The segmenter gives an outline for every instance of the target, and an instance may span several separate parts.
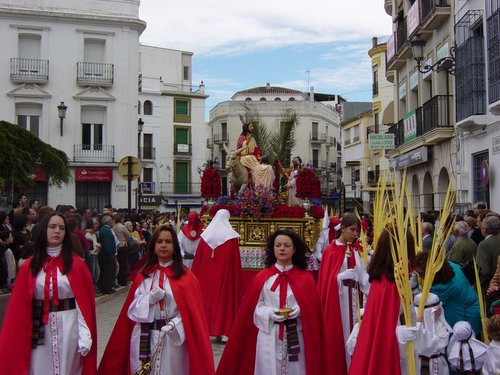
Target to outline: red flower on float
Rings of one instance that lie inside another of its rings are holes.
[[[204,198],[215,198],[221,195],[221,178],[219,169],[211,163],[204,168],[201,178],[201,196]]]
[[[306,167],[301,169],[298,173],[296,180],[296,197],[301,198],[315,198],[320,199],[322,194],[321,193],[321,184],[319,179],[311,168]]]

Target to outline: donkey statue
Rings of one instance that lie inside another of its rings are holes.
[[[237,194],[239,194],[244,191],[248,184],[248,173],[245,167],[241,164],[239,159],[238,152],[241,152],[241,149],[233,150],[229,150],[224,143],[224,149],[227,154],[226,157],[226,171],[231,174],[231,183],[233,191]]]

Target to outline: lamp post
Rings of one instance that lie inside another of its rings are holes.
[[[61,100],[61,102],[57,107],[58,111],[58,115],[60,119],[60,135],[62,138],[63,134],[63,120],[66,116],[67,106]]]
[[[141,136],[143,129],[144,125],[144,121],[140,118],[139,117],[138,124],[138,155],[139,161],[142,157],[141,152]],[[138,201],[137,205],[138,213],[140,212],[141,208],[141,202],[142,192],[140,175],[139,174],[138,181],[137,189],[138,197]]]
[[[414,59],[417,63],[417,67],[418,71],[422,73],[426,73],[432,70],[437,72],[444,71],[450,74],[454,75],[455,59],[454,53],[455,47],[450,47],[450,55],[437,60],[433,65],[429,65],[425,64],[422,68],[421,64],[424,58],[424,49],[426,42],[417,34],[410,42],[412,49]]]

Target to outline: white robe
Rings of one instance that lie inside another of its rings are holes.
[[[271,317],[273,309],[279,309],[279,302],[280,286],[272,293],[270,288],[278,276],[277,274],[270,277],[264,284],[254,314],[254,324],[259,329],[256,346],[255,375],[276,375],[282,373],[282,364],[286,369],[286,375],[305,375],[306,373],[302,327],[300,314],[297,320],[297,327],[300,350],[297,362],[290,362],[287,360],[286,345],[286,326],[283,341],[279,341],[279,324],[275,324]],[[286,307],[293,308],[297,303],[290,287],[287,287]],[[276,265],[278,269],[283,271],[283,267]],[[292,268],[294,266],[288,266],[285,270]]]
[[[482,368],[482,375],[493,375],[500,374],[500,341],[491,341],[488,348],[486,355],[486,359]]]
[[[82,373],[83,366],[81,354],[78,352],[79,342],[92,343],[90,331],[78,306],[75,309],[57,312],[50,312],[47,325],[45,327],[45,340],[44,345],[39,345],[31,351],[30,375],[77,375]],[[58,299],[74,298],[67,276],[62,274],[58,268],[57,272],[58,290]],[[45,273],[42,269],[37,275],[35,283],[34,298],[40,300],[44,300],[44,293]],[[49,291],[50,298],[52,298],[52,282],[50,282]]]
[[[349,301],[349,288],[343,285],[343,282],[337,279],[338,283],[339,300],[340,306],[343,330],[344,344],[347,344],[347,341],[351,333],[350,325],[349,308],[351,301]],[[364,263],[357,251],[352,251],[355,257],[356,265],[354,269],[358,277],[358,284],[364,296],[363,300],[365,304],[370,286],[368,273]],[[347,270],[347,257],[345,257],[339,270],[339,274],[346,270]],[[348,369],[350,365],[351,356],[346,349],[346,360]],[[353,301],[352,311],[355,317],[357,314],[357,306],[353,305],[357,302]]]
[[[174,330],[166,334],[162,343],[158,348],[158,354],[155,361],[151,360],[152,368],[151,374],[177,374],[175,375],[189,374],[189,363],[188,350],[185,341],[185,335],[181,317],[169,283],[168,278],[166,278],[164,287],[165,293],[165,306],[167,317],[163,316],[158,303],[151,306],[149,302],[150,291],[159,287],[159,277],[160,271],[156,271],[152,277],[145,278],[143,282],[138,286],[133,300],[129,307],[128,313],[128,317],[137,323],[134,327],[131,337],[130,348],[130,360],[131,372],[134,372],[142,363],[139,359],[139,354],[140,336],[141,330],[140,323],[149,323],[155,320],[164,319],[171,320],[175,325]],[[161,330],[151,330],[151,348],[152,356],[161,335]]]
[[[181,229],[178,234],[179,246],[180,244],[181,252],[184,258],[185,254],[189,254],[193,256],[194,258],[196,251],[196,250],[200,241],[200,237],[194,241],[187,238],[185,234],[184,234]],[[186,267],[190,268],[192,267],[193,259],[183,259],[183,263]]]

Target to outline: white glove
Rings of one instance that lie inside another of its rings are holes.
[[[161,328],[161,332],[164,334],[166,334],[174,330],[175,326],[175,324],[171,321],[169,321],[166,325]]]
[[[278,315],[279,311],[279,309],[273,309],[271,315],[271,319],[275,322],[282,322],[287,319],[284,316]]]
[[[416,326],[410,327],[405,326],[401,325],[396,327],[396,335],[399,343],[404,344],[405,344],[410,341],[414,341],[417,337],[418,332],[420,328],[421,324],[420,322],[417,322]]]
[[[90,351],[90,347],[83,346],[79,346],[78,351],[81,355],[81,356],[85,357],[89,352]]]
[[[159,288],[156,288],[152,290],[149,295],[149,301],[150,305],[154,305],[155,304],[159,301],[163,299],[165,295],[165,291],[163,289]]]
[[[359,281],[358,280],[358,276],[354,269],[350,268],[338,274],[337,277],[338,281],[349,280]]]
[[[299,305],[295,305],[292,309],[292,312],[289,314],[288,319],[293,319],[297,318],[300,314],[300,309]]]

